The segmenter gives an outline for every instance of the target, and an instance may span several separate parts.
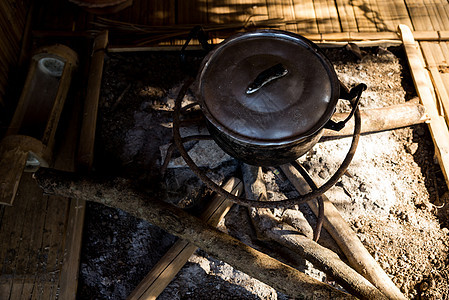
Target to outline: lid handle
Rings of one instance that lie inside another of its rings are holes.
[[[246,91],[246,94],[251,94],[256,92],[261,88],[270,82],[283,77],[288,74],[288,70],[280,63],[279,63],[261,72],[256,78],[248,87]]]

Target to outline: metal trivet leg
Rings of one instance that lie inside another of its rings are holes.
[[[205,174],[195,163],[189,155],[183,145],[183,139],[180,134],[180,115],[182,100],[187,91],[194,80],[193,78],[189,78],[182,87],[175,102],[173,121],[173,128],[174,142],[185,162],[198,177],[213,191],[229,199],[235,203],[240,205],[249,207],[268,208],[291,207],[315,199],[319,197],[336,184],[346,171],[355,154],[355,153],[360,135],[361,125],[360,113],[358,107],[355,105],[354,113],[355,123],[353,136],[351,144],[347,154],[341,165],[329,180],[320,187],[304,195],[288,199],[276,201],[260,201],[248,199],[244,197],[238,197],[229,193],[224,190],[209,178]]]

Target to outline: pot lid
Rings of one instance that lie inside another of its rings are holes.
[[[199,98],[206,117],[214,126],[241,141],[263,145],[286,143],[309,136],[321,129],[332,116],[339,93],[339,83],[332,65],[316,45],[301,36],[287,32],[274,30],[263,30],[238,35],[226,40],[211,52],[205,59],[199,75]]]

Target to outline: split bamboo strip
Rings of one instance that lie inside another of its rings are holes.
[[[331,25],[332,25],[332,32],[341,32],[342,30],[338,13],[336,6],[336,4],[334,0],[326,0],[326,6],[328,9],[329,16]]]
[[[208,11],[207,16],[208,14],[208,23],[211,24],[223,24],[229,22],[228,16],[230,11],[229,8],[224,5],[224,1],[217,2],[211,1],[210,6],[208,2],[208,8],[207,6]],[[189,8],[186,7],[187,14],[189,12]]]
[[[316,16],[318,25],[318,29],[320,33],[322,33],[333,32],[332,25],[330,22],[330,17],[329,12],[326,6],[326,0],[313,0],[315,11]]]
[[[0,238],[2,242],[0,249],[0,269],[2,270],[2,274],[14,274],[14,269],[15,257],[15,253],[18,253],[20,248],[21,236],[24,226],[24,220],[28,217],[26,214],[26,210],[28,203],[26,197],[22,197],[22,195],[18,195],[18,200],[14,207],[5,207],[2,218],[2,226],[0,226]],[[11,275],[7,280],[0,281],[0,298],[5,299],[9,299],[9,295],[14,282]]]
[[[250,21],[261,22],[268,19],[268,12],[267,5],[256,4],[255,6],[253,3],[254,2],[250,0],[246,0],[247,5],[248,4],[251,4],[252,6],[251,13],[252,11],[253,16]]]
[[[352,6],[344,0],[336,0],[336,4],[338,12],[340,19],[342,30],[344,32],[352,32],[357,31],[357,25],[356,18],[354,14],[354,10]]]
[[[281,0],[281,2],[280,4],[282,9],[283,17],[286,20],[294,20],[296,19],[295,14],[293,3],[293,1],[291,0]],[[298,30],[297,24],[292,23],[294,24],[289,24],[286,26],[286,30],[294,32],[297,32]]]
[[[271,19],[283,19],[283,13],[282,8],[280,2],[282,0],[267,0],[266,2],[268,14],[268,17]],[[286,29],[286,25],[283,25],[278,28],[284,30]]]
[[[367,3],[364,5],[365,9],[365,13],[367,17],[371,22],[376,30],[370,30],[373,31],[389,31],[387,22],[388,23],[391,17],[390,16],[390,12],[388,8],[380,6],[378,0],[363,0]]]
[[[431,74],[431,78],[434,85],[438,101],[440,105],[440,114],[444,115],[447,123],[449,124],[449,85],[446,86],[444,73],[440,73],[439,68],[444,65],[447,66],[445,58],[439,43],[421,42],[422,49],[425,57],[427,61],[427,67]]]
[[[439,115],[436,105],[436,99],[431,81],[428,73],[425,68],[424,60],[421,53],[419,46],[413,37],[412,33],[408,27],[404,25],[399,25],[399,29],[415,84],[417,91],[422,103],[426,108],[431,119],[429,122],[429,127],[435,146],[435,152],[447,184],[449,184],[449,179],[448,175],[449,169],[449,132],[444,118]]]
[[[425,8],[418,0],[404,0],[408,8],[409,14],[410,12],[410,17],[413,25],[413,29],[416,31],[433,31],[433,27],[431,23],[430,19]]]
[[[435,88],[437,109],[439,114],[443,116],[444,106],[442,102],[444,100],[441,96],[441,91],[436,84],[440,84],[441,78],[438,71],[438,64],[437,62],[438,58],[433,54],[435,54],[433,50],[434,43],[428,42],[421,42],[419,44],[422,50],[424,59],[425,59],[427,67],[430,73],[430,77]]]
[[[318,29],[317,20],[314,9],[313,2],[308,0],[293,0],[293,4],[296,18],[298,19],[297,27],[299,33],[318,33]]]
[[[440,31],[447,30],[449,30],[449,16],[446,12],[444,6],[449,6],[449,3],[443,4],[439,3],[435,3],[434,6],[435,6],[435,10],[438,15],[440,24]]]
[[[392,30],[396,31],[396,26],[399,24],[404,24],[410,27],[410,28],[414,28],[413,27],[407,7],[404,1],[394,1],[395,7],[396,5],[396,10],[398,14],[398,19],[395,20],[395,28]]]
[[[249,7],[246,3],[245,5],[245,0],[236,0],[236,5],[235,3],[236,8],[233,19],[239,22],[245,22],[252,13],[251,10],[251,4]]]
[[[449,3],[445,3],[444,5],[444,9],[446,13],[446,15],[449,19]],[[445,29],[448,30],[449,30],[449,29]]]
[[[377,0],[377,3],[379,8],[377,12],[377,20],[376,24],[378,31],[390,31],[394,30],[391,22],[392,16],[390,9],[391,1],[385,0]]]
[[[36,186],[32,181],[30,174],[29,174],[22,179],[23,188],[20,189],[27,192],[24,196],[19,195],[14,207],[21,202],[28,202],[26,213],[25,211],[26,218],[29,222],[23,222],[23,229],[21,236],[25,241],[17,254],[17,258],[18,263],[15,268],[16,274],[13,279],[12,285],[12,289],[10,293],[10,299],[29,299],[33,289],[35,280],[35,275],[38,271],[40,263],[37,249],[41,249],[43,230],[44,232],[45,215],[37,212],[44,211],[43,206],[46,211],[47,201],[41,197],[37,197],[31,196],[31,202],[30,199],[31,191],[36,191]],[[17,276],[17,274],[30,274],[27,276]],[[17,207],[16,209],[21,209]]]
[[[438,31],[415,31],[414,30],[413,35],[416,41],[417,40],[436,41],[440,40],[440,35]]]
[[[443,54],[444,56],[444,61],[443,61],[445,65],[449,65],[449,42],[440,42],[440,46]]]
[[[135,6],[139,6],[139,10],[138,8],[139,14],[132,21],[137,23],[140,24],[146,24],[148,12],[150,8],[149,7],[149,1],[137,1],[139,2],[133,1],[133,4],[131,5]],[[185,1],[181,1],[181,3],[188,2],[187,0]],[[135,10],[135,8],[134,7],[131,9]]]
[[[399,13],[397,10],[397,6],[396,2],[399,2],[396,0],[392,0],[394,1],[389,1],[388,5],[390,13],[390,19],[389,28],[387,28],[391,31],[396,31],[396,28],[398,24],[402,24],[398,22],[399,17]]]
[[[377,31],[375,23],[371,20],[369,18],[368,14],[369,6],[367,6],[367,4],[362,1],[361,1],[354,0],[350,2],[353,6],[356,19],[357,23],[357,27],[359,32],[362,32]]]
[[[424,3],[425,6],[428,13],[430,17],[430,20],[432,24],[433,28],[433,30],[438,31],[439,31],[445,28],[442,25],[442,21],[440,18],[440,16],[436,8],[436,7],[435,3]]]

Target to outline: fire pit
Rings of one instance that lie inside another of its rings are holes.
[[[414,130],[409,128],[361,138],[357,154],[340,183],[330,189],[329,195],[356,231],[370,251],[408,296],[445,294],[447,284],[434,276],[436,284],[425,290],[420,289],[421,282],[429,282],[429,274],[442,274],[436,265],[428,265],[428,255],[437,251],[436,260],[444,265],[445,257],[441,251],[442,240],[441,231],[430,210],[425,208],[429,198],[435,200],[435,190],[427,192],[426,185],[431,178],[433,163],[429,156],[432,151],[424,126]],[[169,142],[171,114],[173,100],[179,90],[180,77],[175,54],[146,54],[125,55],[111,54],[106,62],[106,71],[102,89],[102,120],[100,132],[106,148],[100,149],[96,169],[137,179],[142,185],[150,187],[154,179],[149,175],[159,176],[157,170],[160,146]],[[97,298],[126,297],[156,260],[149,261],[147,257],[160,257],[165,251],[170,238],[161,236],[148,229],[149,224],[143,225],[114,210],[90,204],[86,235],[90,237],[83,250],[81,285],[82,295]],[[160,299],[207,297],[213,299],[239,296],[247,299],[269,297],[286,298],[269,287],[248,278],[219,261],[209,257],[203,252],[198,252],[163,294]],[[413,91],[412,85],[401,84],[401,76],[407,77],[394,55],[381,49],[367,49],[362,62],[357,62],[343,49],[326,49],[325,53],[332,59],[341,80],[353,86],[360,80],[370,83],[370,87],[364,94],[361,106],[367,108],[398,104],[410,99]],[[301,162],[319,184],[335,171],[346,152],[351,141],[344,139],[318,144],[301,158]],[[252,236],[245,209],[236,205],[228,215],[222,229],[254,246],[260,245]],[[200,190],[202,186],[194,177],[187,168],[170,168],[167,175],[167,181],[178,181],[182,188],[169,187],[170,199],[189,197],[195,201],[184,189]],[[270,200],[281,200],[296,195],[272,168],[264,168],[264,177],[268,184],[268,196]],[[207,173],[214,181],[219,182],[218,172],[223,169],[230,170],[235,161],[229,160]],[[336,107],[340,111],[349,110],[344,100]],[[284,210],[275,210],[276,216],[285,217]],[[207,142],[191,143],[185,146],[191,154],[192,143],[199,145]],[[186,94],[185,101],[193,101],[192,95]],[[111,264],[109,258],[120,261],[117,265]],[[138,74],[135,69],[125,66],[139,65]],[[300,205],[306,217],[311,214]],[[315,276],[321,279],[324,275],[314,272]],[[426,241],[433,241],[433,247],[428,246]],[[130,240],[129,231],[136,232]],[[111,161],[119,162],[111,168]],[[414,235],[412,240],[403,237]],[[107,237],[100,241],[97,236]],[[158,128],[155,122],[163,124]],[[164,248],[159,246],[164,241]]]
[[[312,148],[320,138],[324,128],[340,130],[355,113],[356,124],[352,144],[345,159],[332,177],[319,188],[314,186],[313,191],[303,196],[279,201],[265,202],[235,196],[223,190],[205,175],[192,160],[182,144],[192,138],[182,138],[179,131],[181,103],[192,80],[186,82],[180,92],[175,103],[173,127],[174,141],[183,158],[195,174],[214,191],[229,198],[237,204],[255,207],[268,207],[291,206],[317,198],[334,185],[345,172],[355,152],[360,132],[360,115],[357,107],[362,93],[367,87],[362,83],[349,91],[338,80],[332,65],[321,50],[311,42],[301,36],[287,32],[274,30],[262,30],[236,35],[226,40],[209,53],[204,60],[197,78],[198,84],[197,96],[206,120],[211,136],[223,150],[235,158],[252,165],[275,166],[294,161]],[[339,98],[351,100],[353,108],[349,116],[343,121],[336,123],[330,119]],[[204,139],[208,137],[192,137],[196,139]],[[166,162],[171,158],[169,153]]]

